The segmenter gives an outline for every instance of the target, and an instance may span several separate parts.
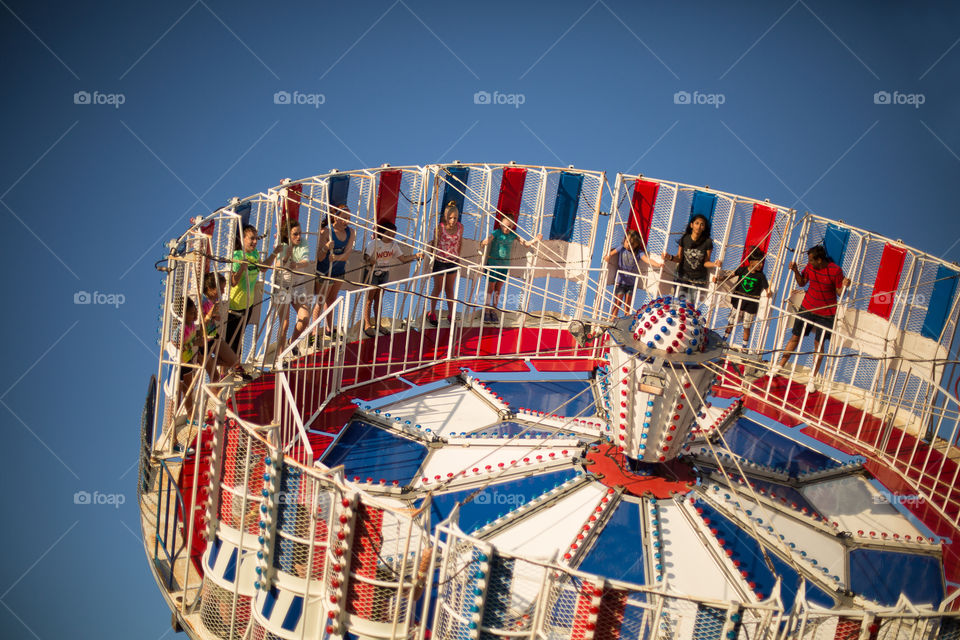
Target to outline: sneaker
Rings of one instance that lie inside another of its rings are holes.
[[[496,315],[493,311],[487,311],[484,315],[484,322],[491,323],[497,323],[498,319]]]
[[[298,346],[294,346],[291,350],[291,352],[290,352],[293,356],[298,357],[300,356],[300,352]]]
[[[388,328],[383,326],[380,326],[378,330],[381,335],[389,335],[392,331]]]
[[[817,386],[815,381],[812,379],[810,380],[809,380],[806,386],[806,390],[808,394],[813,393],[817,390]]]
[[[428,322],[433,326],[438,326],[439,320],[435,312],[430,312],[427,316]]]
[[[372,338],[376,336],[377,334],[377,329],[374,327],[370,326],[365,328],[364,327],[363,333],[368,337]]]

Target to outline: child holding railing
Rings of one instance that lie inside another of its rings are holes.
[[[253,378],[245,372],[238,357],[231,347],[219,338],[219,328],[221,321],[220,299],[222,295],[222,288],[225,278],[220,274],[209,272],[203,277],[203,296],[201,300],[202,326],[204,326],[207,351],[210,357],[205,365],[208,375],[214,380],[213,369],[214,363],[219,366],[223,372],[236,374],[245,382],[251,382]],[[193,304],[192,300],[188,300],[188,306]]]
[[[283,224],[280,234],[280,252],[278,258],[278,269],[275,276],[281,289],[278,310],[280,321],[277,345],[277,354],[284,350],[289,322],[290,306],[296,311],[297,317],[291,341],[296,343],[301,333],[306,326],[314,300],[313,289],[313,276],[303,274],[310,268],[309,249],[302,236],[302,230],[299,221],[288,218]],[[295,356],[300,354],[295,346],[292,350]]]
[[[257,229],[251,225],[245,225],[242,230],[242,247],[234,251],[232,258],[232,269],[230,299],[230,308],[227,320],[227,342],[236,354],[241,354],[240,346],[246,326],[253,312],[252,308],[254,292],[261,271],[266,271],[273,262],[280,249],[279,245],[263,263],[256,248],[258,237]]]
[[[518,237],[515,231],[515,223],[513,219],[504,215],[499,222],[499,227],[494,229],[492,233],[481,242],[481,247],[491,246],[487,256],[487,273],[488,277],[487,294],[489,308],[484,312],[484,322],[498,323],[498,316],[495,310],[499,304],[499,298],[503,285],[507,278],[511,259],[511,254],[514,241],[518,241],[525,247],[530,247],[543,238],[541,234],[528,241]]]
[[[338,208],[331,207],[332,211],[323,221],[317,245],[316,266],[317,281],[315,287],[317,298],[312,317],[315,321],[337,298],[345,277],[347,262],[353,250],[355,239],[354,230],[349,224],[351,211],[345,203]],[[330,326],[331,319],[327,318],[324,334],[330,338],[334,332]]]
[[[436,251],[433,267],[433,272],[437,274],[433,278],[433,288],[430,301],[430,309],[427,318],[431,325],[438,326],[439,320],[436,313],[441,286],[445,294],[449,313],[454,295],[454,288],[457,272],[452,270],[445,274],[439,273],[457,267],[459,263],[464,229],[459,221],[460,213],[455,202],[451,200],[445,207],[441,217],[441,221],[436,230],[431,245]]]
[[[734,271],[718,270],[715,280],[727,280],[734,277],[732,302],[734,307],[725,330],[725,337],[729,342],[734,326],[743,322],[742,349],[748,349],[752,326],[759,308],[759,300],[762,293],[766,292],[770,298],[773,294],[763,270],[765,256],[763,251],[755,246],[748,255],[747,263],[740,266]]]
[[[640,272],[639,262],[642,261],[648,265],[657,267],[661,265],[654,262],[644,253],[642,237],[638,231],[631,229],[626,233],[622,247],[612,250],[605,258],[607,263],[616,268],[616,278],[614,292],[614,305],[611,317],[616,317],[617,312],[621,310],[625,313],[630,314],[633,294],[637,285]]]
[[[390,267],[421,259],[422,253],[407,256],[403,246],[394,241],[396,232],[396,225],[388,220],[378,223],[376,235],[368,244],[364,251],[364,260],[367,265],[362,278],[366,284],[376,286],[366,297],[364,307],[364,334],[369,337],[374,337],[378,331],[385,335],[390,331],[379,325],[383,291],[381,287],[389,281]]]

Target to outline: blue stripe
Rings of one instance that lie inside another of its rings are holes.
[[[456,203],[458,210],[462,215],[469,171],[469,167],[459,166],[449,166],[444,169],[450,175],[441,175],[445,182],[443,198],[440,204],[441,212],[448,202],[452,201]]]
[[[842,267],[844,258],[850,235],[850,230],[831,223],[827,225],[824,236],[823,245],[829,258],[838,265]]]
[[[279,594],[277,587],[271,587],[264,599],[263,605],[261,609],[261,613],[264,618],[269,619],[271,616]]]
[[[212,544],[210,553],[208,561],[208,565],[210,569],[214,569],[215,564],[221,547],[222,546],[222,542],[219,538],[215,538]]]
[[[556,240],[571,241],[582,188],[583,174],[563,172],[559,180],[549,239]]]
[[[288,631],[293,631],[296,627],[302,614],[303,604],[303,596],[294,596],[293,599],[281,625],[282,628]]]
[[[329,200],[331,205],[337,207],[341,207],[346,204],[349,190],[350,179],[350,175],[337,175],[330,178],[329,183]]]
[[[482,626],[505,629],[512,610],[511,603],[512,598],[510,592],[515,565],[515,560],[501,557],[496,553],[490,564],[490,573],[487,590],[488,595],[485,603],[482,621]]]
[[[939,340],[951,308],[954,295],[957,285],[957,272],[942,265],[937,269],[936,278],[921,331],[922,336],[935,340]]]
[[[228,564],[223,576],[225,580],[232,583],[235,581],[236,573],[238,551],[237,548],[233,548],[229,557]]]
[[[237,206],[234,210],[240,217],[240,221],[241,229],[250,224],[250,218],[252,210],[252,203],[247,202]]]
[[[715,210],[717,199],[716,195],[699,191],[695,191],[692,199],[690,221],[697,215],[702,215],[707,219],[708,223],[712,225],[712,219]]]

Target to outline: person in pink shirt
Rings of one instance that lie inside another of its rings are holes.
[[[436,311],[439,300],[439,295],[442,288],[447,301],[448,313],[451,307],[451,301],[454,297],[454,288],[457,272],[452,270],[445,274],[439,273],[457,267],[459,263],[463,236],[463,225],[459,221],[460,213],[455,202],[451,200],[446,206],[441,216],[441,221],[436,230],[431,246],[437,249],[432,271],[437,274],[433,278],[433,288],[430,301],[430,309],[427,318],[431,325],[436,326],[440,323]]]

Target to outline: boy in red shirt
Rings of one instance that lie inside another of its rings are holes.
[[[818,245],[808,249],[808,263],[801,273],[798,269],[796,262],[791,262],[789,268],[794,274],[799,287],[809,285],[801,305],[801,310],[794,324],[791,337],[779,362],[780,369],[785,367],[792,351],[796,349],[802,337],[813,331],[816,355],[810,381],[807,386],[808,393],[816,389],[813,378],[818,372],[822,359],[822,350],[823,342],[830,339],[830,333],[833,327],[839,293],[842,289],[850,285],[849,279],[845,277],[841,268],[829,259],[823,246]]]

